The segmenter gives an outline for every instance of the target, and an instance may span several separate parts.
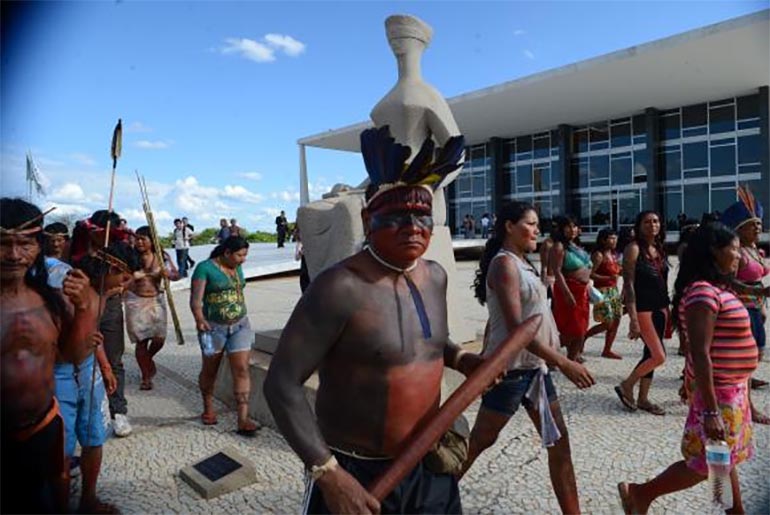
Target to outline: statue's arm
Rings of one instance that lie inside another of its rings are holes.
[[[436,100],[433,107],[427,111],[427,117],[428,127],[437,143],[439,147],[443,146],[449,138],[461,134],[453,115],[449,106],[440,93],[436,91],[435,96]]]
[[[264,384],[264,394],[277,425],[289,444],[308,468],[325,463],[332,455],[322,436],[314,414],[305,396],[303,385],[313,372],[317,370],[328,352],[334,345],[343,331],[354,303],[349,272],[339,267],[334,267],[319,275],[299,301],[282,333]]]

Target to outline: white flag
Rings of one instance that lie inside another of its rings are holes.
[[[26,158],[26,180],[34,185],[36,191],[38,195],[45,195],[43,187],[41,183],[40,176],[37,168],[32,158],[31,152],[28,151]]]

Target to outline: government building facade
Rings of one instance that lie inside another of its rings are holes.
[[[661,214],[670,233],[676,231],[682,218],[700,219],[703,213],[721,211],[736,200],[736,186],[747,184],[765,207],[765,228],[770,223],[770,126],[768,87],[770,83],[770,10],[763,11],[447,99],[467,143],[465,168],[447,190],[449,224],[456,235],[466,214],[473,215],[477,223],[484,213],[492,213],[504,202],[517,199],[533,203],[540,215],[542,228],[547,228],[552,218],[565,212],[576,216],[587,236],[607,226],[617,229],[632,224],[637,213],[650,208]],[[364,122],[299,140],[302,199],[307,202],[305,146],[358,151],[358,134],[372,123]]]

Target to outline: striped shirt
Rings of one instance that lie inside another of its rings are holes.
[[[705,281],[695,281],[685,290],[680,309],[680,323],[687,336],[687,329],[685,313],[688,308],[695,306],[705,307],[716,315],[713,337],[709,350],[712,366],[712,374],[715,386],[737,384],[747,381],[758,364],[758,349],[752,335],[748,313],[741,301],[730,291],[719,288]],[[685,372],[690,379],[694,379],[694,369],[691,354],[687,354]]]

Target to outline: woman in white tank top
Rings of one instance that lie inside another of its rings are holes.
[[[535,268],[527,259],[527,254],[535,252],[539,233],[537,213],[531,205],[521,202],[514,202],[503,206],[498,214],[493,237],[487,243],[474,284],[476,296],[482,305],[487,304],[489,316],[485,337],[483,355],[489,354],[524,320],[535,314],[542,314],[542,323],[535,339],[514,358],[504,379],[485,394],[471,434],[469,454],[462,473],[466,472],[481,453],[495,442],[500,432],[519,406],[523,404],[548,449],[549,468],[553,487],[563,513],[579,513],[580,509],[567,429],[563,419],[555,389],[547,365],[556,365],[578,388],[587,388],[594,384],[594,380],[586,368],[558,353],[559,337],[547,300],[546,288]]]

